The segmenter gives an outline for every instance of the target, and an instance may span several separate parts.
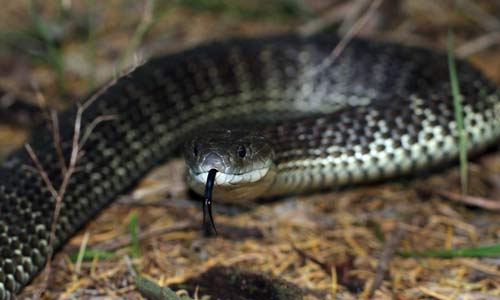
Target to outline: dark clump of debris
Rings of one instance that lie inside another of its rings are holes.
[[[257,299],[276,300],[302,300],[303,296],[300,288],[291,283],[273,276],[267,276],[230,267],[216,266],[206,271],[198,277],[186,280],[184,283],[172,286],[175,290],[180,288],[188,290],[193,295],[197,290],[200,295],[210,295],[210,299],[227,300],[253,300]]]

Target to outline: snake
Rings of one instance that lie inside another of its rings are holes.
[[[188,168],[187,183],[201,194],[213,168],[214,200],[239,202],[259,198],[326,190],[342,186],[396,178],[452,163],[459,155],[459,134],[466,136],[468,153],[477,153],[497,143],[500,137],[500,87],[463,59],[456,62],[464,129],[460,130],[452,95],[446,54],[420,47],[354,37],[335,60],[329,59],[340,38],[332,35],[297,36],[291,33],[275,36],[252,38],[235,38],[204,43],[179,52],[153,58],[103,87],[81,114],[82,104],[73,106],[58,114],[58,144],[54,140],[53,127],[42,125],[33,130],[27,142],[38,159],[38,164],[23,146],[9,154],[0,167],[0,300],[13,299],[46,264],[50,246],[50,231],[57,200],[47,184],[47,178],[56,188],[64,182],[61,161],[69,162],[76,136],[82,140],[75,173],[70,177],[60,209],[53,246],[58,249],[87,222],[119,195],[129,190],[154,167],[184,153]],[[106,121],[94,122],[103,116],[114,116]],[[81,121],[78,132],[75,120],[80,113]]]

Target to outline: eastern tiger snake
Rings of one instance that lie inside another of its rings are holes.
[[[197,190],[196,178],[206,181],[206,160],[223,168],[216,180],[216,197],[237,200],[301,192],[398,176],[433,167],[456,159],[458,151],[457,128],[454,116],[446,57],[426,49],[358,39],[354,40],[330,66],[320,67],[337,42],[337,38],[320,36],[305,38],[282,36],[258,39],[239,39],[207,44],[175,54],[152,59],[109,86],[83,114],[83,128],[101,115],[116,115],[116,120],[100,123],[88,137],[78,162],[78,171],[72,176],[64,198],[58,223],[56,247],[60,246],[100,210],[120,193],[130,188],[153,167],[173,157],[186,140],[201,128],[237,126],[237,131],[223,131],[196,139],[186,146],[192,185]],[[45,264],[54,205],[54,200],[25,149],[21,148],[10,155],[0,168],[0,300],[12,299]],[[500,89],[467,63],[459,60],[458,68],[469,151],[478,151],[496,142],[500,136]],[[29,142],[54,185],[61,184],[61,170],[51,133],[45,126],[33,131]],[[69,156],[76,107],[59,114],[61,144],[66,160]],[[222,148],[229,156],[197,160],[216,140],[227,142]],[[263,136],[262,146],[251,137],[256,133]],[[235,143],[226,141],[235,137]]]

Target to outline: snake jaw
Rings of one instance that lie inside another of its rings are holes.
[[[218,187],[229,187],[242,184],[248,183],[252,183],[257,182],[266,176],[271,166],[267,166],[265,167],[249,171],[244,173],[238,174],[225,173],[221,171],[214,168],[217,172],[214,179],[214,185]],[[211,170],[209,171],[196,174],[192,174],[193,179],[201,183],[206,183],[208,179]]]
[[[228,174],[221,172],[217,172],[214,179],[213,196],[214,199],[221,200],[225,202],[235,202],[257,198],[264,193],[274,181],[276,173],[272,164],[267,167],[255,170],[242,174]],[[189,187],[199,194],[204,195],[209,172],[205,172],[196,174],[189,170],[187,176],[187,180]]]

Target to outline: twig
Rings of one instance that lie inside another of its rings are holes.
[[[46,172],[40,162],[37,156],[32,148],[30,144],[25,144],[25,149],[27,150],[28,154],[34,163],[36,167],[36,169],[49,190],[49,191],[54,198],[58,197],[57,196],[57,191],[52,184],[52,183]]]
[[[301,249],[299,248],[292,242],[292,249],[303,259],[307,259],[309,260],[320,267],[326,274],[331,274],[333,268],[334,271],[336,269],[335,265],[325,262],[322,261],[311,255],[310,255]]]
[[[364,11],[367,9],[373,0],[355,0],[353,1],[348,1],[352,8],[344,16],[343,20],[339,27],[338,31],[342,34],[346,34],[362,16]]]
[[[368,8],[366,13],[353,25],[341,39],[332,51],[318,66],[314,68],[305,75],[313,76],[324,70],[326,68],[330,66],[339,56],[348,44],[352,39],[364,26],[367,22],[371,16],[383,2],[385,0],[373,0],[373,1]]]
[[[326,27],[339,21],[345,17],[345,15],[349,13],[352,9],[352,3],[347,2],[343,4],[335,6],[327,11],[327,12],[320,17],[312,20],[299,27],[298,31],[301,35],[305,36],[309,36],[314,34]]]
[[[138,64],[136,65],[135,65],[130,68],[123,71],[117,76],[110,80],[105,84],[102,86],[93,94],[82,104],[81,105],[82,112],[87,110],[96,100],[112,86],[118,81],[118,79],[126,76],[132,72],[134,70],[142,64]],[[104,117],[106,116],[101,116]]]
[[[367,295],[368,299],[372,298],[375,292],[380,286],[382,284],[383,280],[389,269],[390,262],[391,262],[395,254],[397,248],[402,238],[405,231],[401,227],[397,226],[392,233],[390,238],[385,245],[379,260],[377,264],[376,271],[376,275]]]
[[[95,118],[90,124],[85,127],[84,133],[79,143],[79,148],[82,149],[85,144],[95,128],[102,122],[115,120],[119,117],[116,115],[103,115]]]
[[[479,207],[485,209],[496,211],[500,211],[500,201],[486,198],[467,195],[462,195],[454,193],[447,191],[435,190],[434,192],[444,198],[449,200]]]
[[[37,83],[33,81],[32,86],[35,91],[35,96],[37,101],[40,108],[44,113],[48,128],[51,133],[53,139],[53,143],[56,150],[61,171],[62,178],[67,171],[65,158],[63,154],[60,137],[59,130],[59,125],[57,113],[54,109],[47,110],[47,102],[42,92],[41,93]]]
[[[188,221],[184,221],[175,224],[169,227],[149,230],[141,233],[141,234],[138,238],[139,241],[142,241],[152,237],[178,231],[195,230],[199,230],[199,224]],[[111,251],[125,246],[131,243],[131,238],[128,234],[127,236],[120,236],[116,238],[104,241],[104,242],[92,246],[92,248],[107,251]]]
[[[115,81],[111,81],[81,105],[78,105],[75,117],[69,162],[65,163],[58,123],[57,114],[52,113],[50,118],[52,126],[50,130],[53,137],[54,145],[59,156],[61,166],[62,181],[58,189],[55,188],[30,144],[26,144],[25,147],[30,157],[34,163],[39,174],[45,183],[51,194],[55,200],[55,205],[52,224],[51,225],[49,243],[47,254],[47,260],[43,274],[43,282],[42,287],[35,292],[33,299],[39,299],[41,295],[48,285],[51,268],[51,264],[54,245],[56,238],[56,233],[59,216],[63,200],[72,175],[77,171],[77,164],[78,160],[81,156],[81,149],[95,127],[101,122],[110,119],[109,115],[98,117],[87,126],[85,131],[83,144],[80,137],[82,129],[82,117],[85,110],[97,99],[99,95],[107,89]],[[43,101],[43,94],[39,99]]]
[[[81,106],[79,106],[75,117],[74,130],[72,141],[72,146],[69,163],[66,167],[66,171],[64,174],[62,182],[58,190],[56,191],[52,183],[48,177],[31,146],[27,145],[26,148],[30,156],[36,165],[40,175],[44,180],[46,184],[54,197],[55,194],[55,205],[53,219],[51,226],[50,233],[49,244],[47,254],[47,260],[43,274],[43,283],[42,288],[35,292],[34,299],[39,299],[41,295],[48,285],[51,268],[51,264],[56,236],[57,225],[60,212],[65,193],[71,177],[75,170],[79,151],[79,143],[78,143],[81,127],[82,111]]]
[[[363,283],[359,279],[354,276],[350,276],[350,272],[353,268],[353,257],[348,257],[346,261],[340,263],[334,264],[328,262],[324,262],[311,255],[300,249],[292,242],[292,249],[304,260],[306,259],[319,266],[326,274],[330,274],[332,277],[332,290],[336,290],[338,284],[342,285],[346,287],[350,290],[355,289],[359,286],[363,286]]]
[[[108,81],[108,82],[101,87],[82,104],[81,105],[83,111],[84,111],[94,103],[98,98],[100,96],[105,92],[113,85],[116,83],[119,77],[118,77]],[[129,74],[124,72],[120,77],[127,76],[125,75]]]
[[[500,31],[495,31],[497,32],[492,32],[481,36],[470,41],[460,46],[455,51],[458,57],[464,58],[488,48],[498,44],[500,44]]]

